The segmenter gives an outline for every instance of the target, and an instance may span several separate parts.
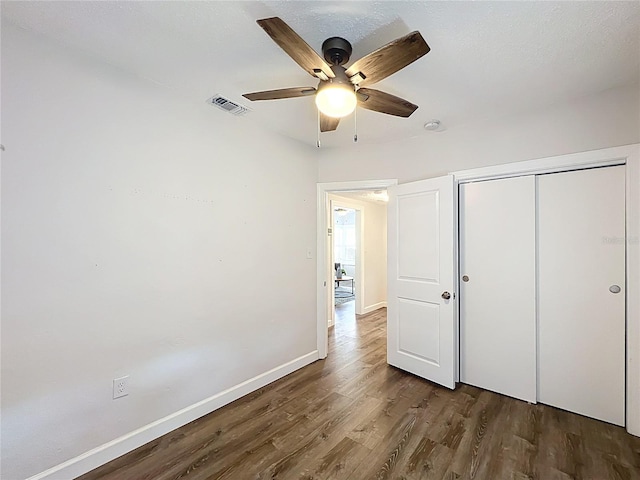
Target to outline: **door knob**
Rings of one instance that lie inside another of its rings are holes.
[[[441,296],[442,296],[443,299],[448,300],[451,298],[451,294],[449,292],[445,291],[446,292],[443,292]]]
[[[612,285],[609,289],[610,292],[615,294],[620,293],[621,289],[618,285]]]

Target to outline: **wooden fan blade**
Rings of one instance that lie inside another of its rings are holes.
[[[336,118],[330,117],[320,112],[320,128],[321,132],[333,131],[336,130],[340,121],[340,118]]]
[[[256,21],[274,41],[297,63],[312,76],[327,79],[322,77],[334,78],[335,75],[328,64],[292,29],[283,20],[278,17],[273,17],[259,20]]]
[[[430,48],[417,30],[405,36],[397,39],[360,59],[350,66],[346,71],[346,75],[351,79],[353,83],[361,86],[367,84],[373,84],[389,76],[405,67],[429,52]]]
[[[391,115],[402,117],[408,117],[419,107],[406,100],[384,92],[367,88],[360,88],[358,91],[358,105],[363,108]],[[363,99],[365,95],[367,98]]]
[[[301,97],[313,95],[317,92],[314,87],[295,87],[293,88],[288,88],[258,92],[243,94],[244,97],[251,101],[266,100],[281,99]]]

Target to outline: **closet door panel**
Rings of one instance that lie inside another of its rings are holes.
[[[536,402],[536,330],[535,307],[535,176],[528,176],[465,184],[460,186],[460,274],[464,277],[460,281],[460,377],[462,382],[531,402]]]
[[[623,166],[619,166],[538,176],[539,318],[539,378],[538,401],[618,425],[624,425],[625,363],[625,181]]]

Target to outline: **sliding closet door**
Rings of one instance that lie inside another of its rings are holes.
[[[460,335],[460,378],[463,382],[531,402],[536,402],[536,342],[535,293],[535,176],[527,176],[460,185]]]
[[[538,176],[539,225],[538,234],[539,258],[539,382],[538,401],[618,425],[624,425],[625,383],[625,177],[623,166],[619,166]]]

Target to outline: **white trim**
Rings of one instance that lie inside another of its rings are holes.
[[[293,372],[317,360],[319,352],[313,351],[228,389],[158,420],[49,469],[45,471],[28,478],[27,480],[50,480],[62,478],[75,478],[88,472],[110,461],[168,433],[229,403]]]
[[[454,172],[455,180],[460,183],[534,174],[555,173],[564,171],[605,166],[620,165],[625,163],[627,158],[634,150],[634,145],[623,146],[570,154],[492,166]]]
[[[326,358],[328,349],[328,324],[327,320],[328,316],[327,285],[331,285],[328,281],[327,238],[328,221],[327,217],[328,211],[328,193],[333,192],[360,190],[369,190],[384,189],[397,184],[397,179],[386,179],[384,180],[371,180],[343,182],[317,183],[317,190],[317,316],[317,349],[319,358]]]
[[[363,246],[364,238],[365,212],[365,209],[361,207],[355,209],[356,215],[356,223],[355,227],[356,237],[356,262],[354,280],[356,286],[352,285],[355,291],[355,313],[359,314],[363,311],[365,292],[365,286],[364,282],[365,274],[364,250]],[[346,203],[341,200],[340,199],[338,203]]]
[[[454,321],[454,383],[460,382],[460,323],[459,319],[460,315],[460,306],[459,302],[460,282],[459,251],[459,241],[460,237],[459,232],[459,191],[458,184],[454,175],[453,210],[453,231],[454,245],[453,245],[454,279],[452,287],[453,289],[453,305],[454,311],[453,315]]]
[[[626,220],[627,242],[626,268],[627,274],[627,308],[626,312],[627,324],[626,399],[626,428],[629,433],[640,437],[640,144],[621,146],[527,161],[454,172],[456,184],[525,175],[531,175],[615,165],[626,165]]]
[[[365,307],[362,311],[362,315],[367,314],[376,310],[387,307],[387,301],[383,301]]]
[[[383,180],[374,180],[354,181],[340,182],[318,183],[317,186],[326,192],[341,192],[359,190],[368,190],[385,189],[398,183],[397,179],[385,179]]]
[[[333,288],[332,285],[327,283],[327,275],[328,263],[327,254],[328,236],[327,231],[330,219],[327,218],[330,209],[327,191],[321,184],[317,184],[317,237],[316,241],[317,275],[317,291],[316,295],[317,301],[317,349],[320,360],[326,358],[328,349],[328,334],[327,330],[330,326],[331,320],[329,316],[328,302],[327,297],[328,287]]]
[[[333,226],[335,222],[335,202],[328,195],[328,207],[329,209],[327,213],[327,227],[331,226],[332,231],[331,236],[325,236],[327,257],[326,259],[327,266],[330,270],[335,255],[334,248],[334,235]],[[335,322],[335,308],[331,308],[335,303],[335,293],[334,284],[327,279],[327,285],[331,285],[333,287],[327,289],[327,309],[326,307],[328,327],[334,326]]]
[[[627,367],[626,428],[629,433],[640,437],[640,143],[630,147],[626,160],[626,196],[627,278]]]

